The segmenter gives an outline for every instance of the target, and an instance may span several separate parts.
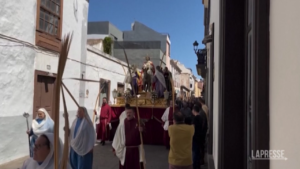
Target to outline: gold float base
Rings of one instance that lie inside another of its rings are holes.
[[[167,101],[163,98],[158,98],[154,100],[152,99],[151,94],[150,92],[142,92],[138,94],[137,102],[135,98],[135,97],[127,99],[127,102],[125,98],[123,97],[117,97],[116,100],[116,104],[114,104],[110,107],[124,107],[126,103],[128,103],[129,104],[134,107],[138,105],[138,107],[149,108],[167,108]]]

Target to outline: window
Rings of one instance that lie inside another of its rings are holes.
[[[36,45],[39,46],[58,52],[60,51],[60,46],[62,27],[62,8],[63,0],[37,0],[37,6],[36,37]]]

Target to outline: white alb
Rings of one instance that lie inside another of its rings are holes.
[[[112,146],[115,150],[116,155],[119,159],[121,163],[122,167],[123,166],[125,162],[126,152],[126,148],[125,143],[126,141],[125,136],[125,132],[124,119],[125,121],[127,114],[126,116],[126,111],[123,111],[120,116],[119,119],[119,124],[116,131],[113,141]],[[139,148],[140,152],[140,162],[142,162],[146,163],[146,161],[143,161],[143,159],[142,155],[146,153],[144,151],[140,144]]]
[[[163,118],[161,118],[164,123],[164,126],[163,127],[165,131],[168,131],[169,123],[169,113],[170,107],[168,107],[165,111],[162,117]]]

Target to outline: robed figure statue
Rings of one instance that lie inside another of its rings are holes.
[[[128,72],[125,77],[125,78],[124,82],[125,80],[125,83],[129,83],[131,85],[132,91],[131,89],[131,93],[133,96],[135,91],[136,96],[138,93],[138,89],[141,84],[141,79],[140,81],[141,75],[141,73],[137,70],[136,66],[132,65],[131,68],[131,72],[132,78],[131,80],[130,75]],[[134,89],[134,92],[133,91]]]
[[[146,56],[145,59],[145,61],[142,68],[143,84],[143,89],[145,92],[149,91],[151,92],[154,87],[154,83],[152,83],[152,78],[155,73],[155,68],[153,62],[151,61],[149,56]]]

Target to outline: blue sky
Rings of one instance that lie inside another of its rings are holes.
[[[203,14],[204,16],[202,0],[90,0],[88,19],[90,21],[109,21],[122,31],[131,29],[131,23],[138,21],[153,29],[158,32],[165,33],[169,33],[171,42],[171,58],[178,60],[188,68],[192,69],[195,76],[197,77],[196,66],[197,58],[194,52],[192,43],[196,40],[201,43],[204,35]],[[199,48],[205,47],[199,43]]]

